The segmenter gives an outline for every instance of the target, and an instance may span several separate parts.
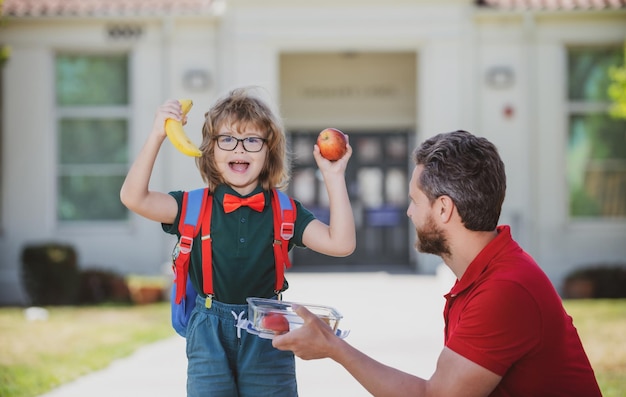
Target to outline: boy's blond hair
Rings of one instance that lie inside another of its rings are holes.
[[[219,172],[214,160],[214,153],[216,145],[216,138],[222,126],[227,125],[235,131],[242,131],[247,127],[253,126],[259,130],[266,131],[265,144],[268,148],[264,166],[259,176],[259,182],[266,191],[272,188],[285,188],[289,179],[289,167],[287,155],[285,131],[281,121],[260,97],[253,95],[253,87],[245,87],[232,90],[228,95],[219,100],[215,104],[205,115],[205,121],[202,131],[202,142],[200,146],[203,155],[195,160],[202,177],[210,191],[214,191],[217,186],[225,182]]]

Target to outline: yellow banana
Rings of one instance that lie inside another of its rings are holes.
[[[200,157],[202,154],[198,147],[189,139],[184,130],[181,122],[173,119],[167,119],[165,123],[165,130],[169,139],[176,149],[186,155],[194,157]],[[186,115],[192,107],[193,103],[191,99],[182,99],[178,101],[181,103],[183,114]]]

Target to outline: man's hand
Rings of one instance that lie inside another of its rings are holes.
[[[305,360],[310,360],[330,357],[333,351],[333,346],[342,340],[334,334],[332,329],[323,321],[304,307],[302,306],[294,305],[295,312],[304,320],[304,324],[299,328],[282,335],[275,336],[272,343],[274,347],[280,350],[289,350],[293,351],[295,355]]]

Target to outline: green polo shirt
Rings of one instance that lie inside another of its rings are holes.
[[[227,185],[219,185],[212,196],[213,204],[211,223],[213,282],[215,300],[230,304],[246,304],[246,297],[270,298],[274,295],[274,288],[276,279],[273,249],[273,217],[271,203],[271,192],[265,190],[265,209],[260,213],[248,207],[241,207],[227,215],[223,209],[223,198],[226,193],[241,197],[249,197],[264,190],[259,186],[247,196],[241,196]],[[192,283],[200,295],[204,296],[202,282],[202,246],[200,233],[194,238],[190,261],[190,275]],[[290,241],[290,250],[294,246],[303,247],[302,234],[307,225],[316,217],[296,200],[297,213],[293,237]],[[178,214],[173,224],[162,224],[163,231],[180,236],[178,229],[183,194],[182,190],[168,193],[178,201]],[[288,285],[286,279],[283,289],[287,289]]]

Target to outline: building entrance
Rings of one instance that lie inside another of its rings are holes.
[[[353,148],[353,153],[346,171],[346,180],[356,223],[357,247],[353,254],[344,258],[329,257],[306,249],[296,249],[292,250],[294,266],[359,265],[368,266],[409,265],[409,221],[406,215],[408,203],[408,175],[410,156],[410,131],[391,131],[365,132],[349,131],[350,143]],[[294,155],[289,193],[299,200],[321,220],[325,222],[329,221],[328,196],[322,179],[312,154],[313,148],[319,131],[290,131],[289,135],[291,147]]]

